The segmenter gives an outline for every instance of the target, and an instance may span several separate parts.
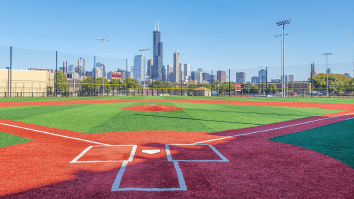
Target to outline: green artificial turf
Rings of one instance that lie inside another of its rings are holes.
[[[112,103],[69,105],[39,106],[17,107],[4,107],[0,108],[0,118],[47,126],[57,128],[70,130],[87,133],[142,130],[171,130],[186,131],[209,132],[218,132],[227,130],[251,127],[314,116],[338,112],[338,110],[328,110],[317,108],[277,107],[256,106],[234,105],[211,104],[156,102],[129,102],[127,103]],[[144,104],[160,104],[185,108],[184,110],[178,111],[134,111],[122,110],[123,107],[143,105]]]
[[[25,143],[31,141],[32,141],[32,140],[18,136],[10,134],[4,133],[5,132],[0,132],[0,148],[2,147],[18,144]]]
[[[269,97],[268,98],[262,97],[212,97],[190,96],[182,96],[184,97],[178,96],[112,96],[106,97],[95,96],[91,97],[55,97],[33,98],[0,98],[0,102],[9,102],[32,101],[59,101],[82,100],[109,100],[132,99],[166,99],[197,100],[221,100],[244,101],[264,101],[287,102],[296,102],[329,103],[350,104],[354,104],[354,98],[333,98],[335,97],[327,98],[291,98]]]
[[[342,161],[343,162],[354,168],[354,130],[354,119],[344,121],[324,126],[309,130],[277,137],[271,138],[270,140],[281,142],[298,146],[306,148],[317,152],[322,153]]]

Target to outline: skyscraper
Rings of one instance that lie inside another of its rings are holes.
[[[159,29],[159,23],[158,26],[158,30],[156,30],[156,21],[155,24],[155,31],[153,31],[153,65],[151,69],[153,79],[157,80],[161,80],[162,76],[161,71],[163,64],[163,43],[160,41],[161,37],[161,33]]]
[[[262,82],[266,82],[266,70],[263,69],[258,72],[259,76],[258,74],[259,80],[259,82],[264,83]]]
[[[173,68],[174,76],[174,80],[171,82],[180,82],[181,74],[180,59],[180,53],[177,51],[175,51],[174,55]]]
[[[134,58],[133,76],[134,79],[138,80],[138,81],[140,84],[143,79],[142,78],[142,72],[141,72],[143,67],[144,59],[145,59],[144,55],[136,55]]]
[[[151,78],[151,68],[153,65],[153,59],[148,59],[147,62],[147,74],[145,74],[149,77],[147,78]]]
[[[191,66],[189,63],[185,63],[187,64],[184,64],[184,76],[185,80],[190,80]]]
[[[173,70],[173,65],[167,65],[167,81],[171,81],[172,83],[173,77],[173,73],[174,75]]]

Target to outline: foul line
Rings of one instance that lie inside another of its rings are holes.
[[[112,145],[97,142],[83,139],[79,138],[78,138],[67,136],[62,135],[48,132],[32,129],[24,127],[13,125],[2,123],[0,123],[2,125],[18,128],[28,130],[37,132],[46,134],[56,136],[65,138],[70,139],[86,142],[95,144],[107,146],[111,146]]]
[[[258,131],[248,133],[240,134],[235,135],[227,136],[220,138],[213,139],[199,142],[191,143],[193,145],[209,142],[225,139],[247,135],[259,133],[264,132],[281,129],[290,127],[305,124],[320,121],[324,120],[331,119],[343,116],[352,115],[354,114],[354,113],[348,113],[350,114],[346,114],[338,116],[324,118],[310,121],[304,122],[299,123],[285,126],[269,129]],[[346,119],[345,120],[353,119],[354,117]]]

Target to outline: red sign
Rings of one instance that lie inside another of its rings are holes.
[[[235,91],[242,91],[242,84],[235,84]]]
[[[114,71],[116,72],[112,72],[112,79],[121,79],[122,77],[122,73],[120,72]]]

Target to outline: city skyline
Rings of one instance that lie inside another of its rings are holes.
[[[269,78],[275,79],[280,73],[275,68],[280,66],[280,52],[279,39],[273,37],[281,33],[281,28],[275,25],[278,20],[292,19],[291,24],[287,25],[285,33],[289,34],[285,39],[285,75],[295,75],[300,81],[309,78],[296,74],[296,66],[315,62],[319,69],[326,63],[321,53],[330,52],[334,53],[328,59],[328,64],[349,63],[354,62],[353,31],[354,27],[352,18],[354,3],[350,1],[344,1],[339,4],[327,1],[322,4],[311,2],[285,2],[281,5],[275,3],[253,2],[241,3],[226,1],[220,3],[210,2],[183,2],[175,7],[170,7],[170,2],[161,2],[158,6],[143,2],[141,3],[154,10],[144,20],[140,20],[141,16],[146,13],[140,8],[133,9],[131,4],[123,1],[118,8],[125,8],[119,15],[132,11],[136,15],[131,14],[122,20],[111,19],[118,5],[114,1],[110,3],[111,7],[95,20],[90,16],[88,11],[83,10],[79,16],[74,11],[76,3],[69,4],[63,9],[65,4],[53,6],[53,2],[40,2],[22,3],[10,2],[4,5],[4,12],[0,14],[4,20],[4,28],[0,35],[0,46],[14,46],[14,56],[13,69],[34,67],[43,65],[53,67],[53,51],[59,51],[59,62],[68,61],[74,65],[78,58],[86,55],[86,67],[90,68],[93,62],[88,56],[101,55],[101,45],[94,39],[100,36],[110,39],[104,45],[104,62],[107,67],[105,71],[113,71],[119,67],[124,68],[126,58],[132,67],[132,59],[140,48],[153,48],[151,41],[151,33],[154,21],[159,21],[162,26],[157,25],[163,34],[163,40],[165,44],[163,62],[165,66],[173,63],[173,53],[177,50],[182,53],[181,63],[190,63],[194,72],[198,67],[209,72],[213,70],[233,70],[231,80],[235,76],[234,72],[245,72],[249,74],[246,81],[250,81],[250,77],[257,74],[256,68],[261,65],[269,67]],[[8,67],[8,47],[0,47],[0,68]],[[349,64],[338,67],[330,67],[333,73],[348,73],[352,75],[353,66]],[[177,20],[169,15],[171,9],[180,9],[185,15]],[[100,9],[89,3],[83,4],[86,9]],[[100,27],[88,31],[88,23]],[[46,10],[41,13],[32,12],[32,9]],[[110,20],[98,25],[96,21],[108,19]],[[147,51],[146,57],[153,57],[153,52]],[[209,11],[214,15],[205,15],[204,11]],[[82,31],[77,32],[72,30],[82,27]],[[203,21],[198,15],[205,17]],[[131,22],[135,29],[131,30]],[[253,72],[246,71],[251,68]],[[70,13],[69,17],[63,16]],[[29,53],[25,49],[31,49]],[[304,65],[304,70],[308,70]]]

